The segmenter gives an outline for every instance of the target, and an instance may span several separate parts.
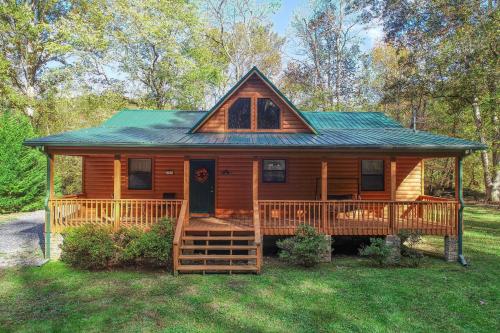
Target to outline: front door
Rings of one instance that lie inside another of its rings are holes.
[[[214,214],[215,192],[215,160],[190,160],[190,213],[207,214]]]

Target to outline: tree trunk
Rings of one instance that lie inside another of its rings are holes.
[[[492,177],[490,169],[490,162],[488,152],[485,150],[481,150],[481,157],[483,168],[486,201],[492,201],[493,185]],[[473,113],[474,118],[476,127],[479,137],[481,143],[487,145],[484,133],[482,117],[477,97],[474,97],[472,105]]]
[[[489,104],[490,104],[491,120],[493,126],[492,141],[491,149],[492,153],[493,169],[493,173],[492,177],[493,183],[491,195],[491,200],[496,202],[500,201],[500,120],[500,116],[498,110],[497,85],[496,76],[493,70],[492,73],[488,75],[488,87],[490,99]],[[492,4],[490,2],[490,9],[492,8]]]
[[[500,161],[498,161],[495,165],[495,176],[493,180],[491,194],[491,201],[495,202],[499,202],[500,200]]]
[[[500,121],[497,112],[497,107],[496,100],[494,100],[493,105],[493,109],[492,122],[494,130],[493,143],[491,149],[492,149],[493,165],[493,173],[492,180],[493,180],[491,196],[491,200],[496,202],[500,201],[500,147]]]
[[[26,88],[26,95],[28,98],[28,104],[25,109],[25,114],[31,119],[33,119],[35,112],[34,106],[33,106],[35,99],[36,95],[35,91],[35,87],[31,85],[27,85]]]

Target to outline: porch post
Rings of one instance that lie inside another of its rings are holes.
[[[190,161],[188,156],[184,156],[183,169],[183,199],[187,201],[187,209],[189,213],[189,209],[190,185]]]
[[[258,196],[259,178],[259,162],[256,156],[253,160],[252,163],[252,202],[253,200],[252,205],[258,200],[259,194]]]
[[[464,206],[463,195],[463,190],[462,177],[463,173],[462,166],[462,156],[457,156],[455,159],[455,199],[458,203],[457,222],[457,232],[458,240],[455,235],[449,235],[445,237],[445,259],[448,261],[454,261],[458,259],[463,266],[468,265],[463,254],[463,210]]]
[[[47,155],[47,166],[46,187],[46,191],[45,208],[46,212],[45,225],[45,258],[50,260],[51,256],[51,209],[51,205],[50,201],[54,198],[55,191],[54,190],[54,158],[53,154],[49,153]]]
[[[120,210],[121,206],[120,202],[121,196],[121,154],[114,154],[114,190],[113,194],[114,204],[114,214],[115,212],[114,221],[114,229],[117,230],[120,224],[120,214],[121,216]]]
[[[252,196],[253,218],[256,251],[249,251],[249,254],[255,254],[256,256],[255,264],[257,267],[257,273],[260,274],[262,262],[262,251],[263,237],[261,234],[261,225],[259,207],[258,201],[259,197],[259,161],[257,157],[254,157],[252,161]]]
[[[397,175],[396,171],[397,167],[396,157],[391,157],[390,164],[390,175],[391,173],[390,180],[390,195],[391,201],[395,201],[396,199],[396,192],[397,186],[396,179]]]
[[[324,159],[321,163],[321,200],[323,201],[327,201],[328,199],[327,191],[328,181],[328,162]]]
[[[396,201],[396,193],[397,185],[396,181],[397,173],[397,166],[396,157],[392,156],[390,160],[390,198],[391,202],[390,217],[390,228],[391,234],[395,234],[397,231],[397,220],[396,222],[397,216],[396,207],[393,202]]]
[[[321,204],[322,214],[322,218],[323,232],[327,234],[329,234],[329,226],[327,225],[328,221],[328,205],[325,203],[328,199],[328,163],[326,159],[323,159],[321,163],[321,201],[323,201],[322,206]]]

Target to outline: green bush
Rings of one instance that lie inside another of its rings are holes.
[[[62,251],[61,260],[75,267],[87,269],[100,269],[111,266],[119,266],[133,264],[142,264],[154,266],[165,266],[169,261],[172,247],[174,230],[173,223],[168,219],[164,219],[152,226],[151,230],[144,232],[135,228],[123,228],[113,233],[109,229],[95,226],[90,224],[75,228],[70,229],[64,236],[64,241],[61,247]]]
[[[401,230],[398,234],[401,241],[401,255],[406,259],[405,262],[408,266],[414,267],[418,267],[422,262],[424,258],[423,253],[416,248],[418,244],[422,242],[422,233],[419,231]]]
[[[61,260],[66,263],[72,266],[85,269],[101,269],[109,266],[110,260],[114,257],[116,249],[109,229],[88,224],[80,227],[73,228],[67,231],[64,235],[64,240],[61,249],[62,249]]]
[[[170,219],[162,219],[160,222],[152,226],[151,230],[143,233],[138,237],[131,240],[124,249],[122,258],[124,262],[130,262],[143,263],[155,266],[165,266],[169,261],[173,242],[174,226]]]
[[[112,238],[114,243],[115,249],[115,253],[111,263],[114,265],[125,265],[132,264],[136,258],[133,258],[126,256],[126,250],[130,245],[130,243],[137,241],[141,237],[143,233],[140,229],[136,228],[121,228],[116,232],[112,234]]]
[[[21,211],[29,211],[43,208],[45,190],[46,160],[42,153],[35,149],[23,146],[24,140],[35,136],[34,130],[27,117],[9,112],[4,112],[0,111],[0,214]]]
[[[360,255],[370,258],[373,262],[382,267],[391,264],[391,254],[392,250],[391,247],[386,244],[385,239],[381,238],[370,238],[370,245],[364,247],[359,250]]]
[[[315,228],[307,225],[299,225],[296,231],[296,235],[293,237],[277,241],[277,245],[280,249],[279,257],[283,260],[289,263],[306,267],[311,267],[316,265],[320,262],[321,254],[328,250],[328,246],[327,241],[323,234],[318,233]]]

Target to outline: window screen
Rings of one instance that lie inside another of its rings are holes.
[[[361,160],[361,191],[384,191],[384,160]]]
[[[152,190],[152,159],[146,159],[132,158],[128,160],[128,188],[132,190]]]
[[[286,179],[286,160],[263,160],[262,181],[265,183],[284,183]]]
[[[228,128],[233,129],[251,129],[251,98],[240,98],[230,106],[228,114]]]
[[[280,129],[280,109],[271,99],[267,98],[259,98],[257,105],[257,123],[259,129]]]

